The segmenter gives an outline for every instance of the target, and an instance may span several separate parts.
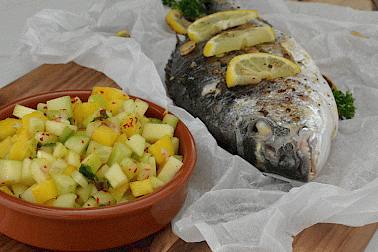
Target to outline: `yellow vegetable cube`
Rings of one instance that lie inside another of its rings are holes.
[[[141,196],[146,195],[153,192],[153,187],[151,181],[148,179],[145,180],[130,182],[130,188],[133,195],[133,196],[137,197]]]
[[[15,196],[11,190],[6,186],[1,186],[0,189],[0,191],[2,191],[10,195]]]
[[[92,140],[93,140],[100,144],[111,147],[112,146],[113,146],[116,141],[118,137],[118,133],[115,131],[104,125],[100,125],[93,133],[92,136]]]
[[[108,111],[114,115],[118,114],[119,113],[119,109],[122,107],[123,103],[124,100],[120,99],[116,100],[114,100],[106,101],[106,107],[105,107],[107,111]]]
[[[7,154],[9,153],[11,148],[13,144],[10,136],[8,136],[8,137],[4,139],[4,140],[0,142],[0,159],[4,159]]]
[[[8,159],[15,160],[23,161],[24,159],[29,157],[31,153],[31,149],[28,146],[28,139],[29,141],[28,135],[29,135],[27,131],[24,129],[23,128],[18,136],[16,141],[12,146],[10,150]]]
[[[99,94],[105,99],[110,101],[113,100],[119,100],[117,99],[124,100],[128,100],[129,98],[129,97],[126,93],[119,89],[108,87],[94,87],[92,91],[92,94]]]
[[[45,120],[46,122],[47,118],[42,113],[38,111],[35,111],[31,113],[23,116],[21,120],[22,120],[22,128],[28,133],[27,135],[29,138],[29,129],[30,119],[33,118],[41,118]]]
[[[63,174],[70,176],[71,176],[71,175],[74,171],[78,171],[78,168],[72,165],[70,165],[64,170]]]
[[[171,156],[164,165],[160,171],[157,177],[157,178],[161,180],[165,183],[168,183],[180,169],[182,167],[183,163],[179,160],[177,159],[173,156]]]
[[[16,129],[21,127],[21,120],[19,119],[11,118],[7,118],[5,119],[0,121],[0,141],[4,140],[5,139],[9,136],[16,134]]]
[[[128,137],[126,134],[123,133],[119,135],[116,141],[116,142],[120,142],[125,143],[127,141]]]
[[[121,132],[127,135],[127,137],[130,137],[135,134],[140,134],[140,131],[142,124],[140,123],[135,115],[131,116],[127,116],[121,123]]]
[[[100,107],[100,104],[96,102],[84,102],[75,108],[74,113],[74,118],[76,122],[76,123],[81,124],[84,120],[85,118],[89,116],[94,112]]]
[[[156,161],[159,165],[164,163],[169,157],[170,156],[174,154],[174,148],[171,140],[168,134],[167,134],[153,144],[148,148],[148,152],[152,154],[156,159]]]
[[[52,199],[58,196],[58,193],[55,187],[55,184],[53,179],[48,179],[50,180],[45,180],[40,183],[36,184],[31,187],[31,191],[33,195],[37,202],[41,204],[48,200]]]

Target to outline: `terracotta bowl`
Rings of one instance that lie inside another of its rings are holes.
[[[115,205],[89,209],[73,209],[50,207],[34,204],[9,195],[0,190],[0,232],[20,242],[45,249],[71,251],[87,251],[114,248],[140,240],[158,231],[168,224],[179,211],[186,198],[189,179],[195,166],[197,155],[195,142],[190,132],[184,124],[180,121],[177,126],[175,134],[180,140],[180,152],[184,157],[183,166],[173,179],[163,187],[147,196],[142,197],[130,202]],[[45,102],[50,99],[66,95],[77,96],[86,101],[92,91],[76,90],[74,91],[60,91],[42,94],[22,99],[0,108],[0,120],[11,116],[16,103],[35,108],[39,102]],[[161,119],[164,109],[153,103],[147,101],[150,106],[147,112],[147,116],[153,116]]]

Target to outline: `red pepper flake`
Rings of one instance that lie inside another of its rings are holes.
[[[82,144],[84,144],[84,140],[81,140]]]
[[[104,94],[104,91],[100,91],[101,94]]]
[[[137,168],[135,168],[134,173],[136,173],[137,172]]]
[[[99,203],[99,199],[100,198],[96,197],[96,202]]]
[[[147,178],[148,180],[149,176],[148,174]]]
[[[109,200],[108,202],[109,206],[111,203]]]
[[[46,136],[51,136],[48,134],[46,134]]]
[[[88,206],[90,206],[89,202],[87,205]]]
[[[130,171],[131,171],[131,168],[127,169]]]
[[[109,192],[107,190],[103,190],[105,192]]]
[[[47,110],[48,109],[47,106],[43,106],[45,107],[43,108]]]
[[[6,182],[2,182],[3,186],[5,183]]]
[[[42,138],[41,136],[40,141],[43,141],[43,137]]]

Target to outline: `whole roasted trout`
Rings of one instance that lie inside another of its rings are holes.
[[[305,182],[312,180],[324,166],[329,154],[332,140],[336,135],[338,127],[338,112],[332,92],[328,84],[311,58],[295,40],[286,36],[279,31],[273,28],[276,37],[275,41],[261,44],[240,50],[210,57],[203,57],[203,51],[206,41],[199,42],[193,51],[186,55],[181,55],[180,48],[189,41],[189,38],[178,42],[166,67],[166,84],[169,95],[177,105],[185,109],[194,116],[201,119],[215,138],[219,145],[231,153],[239,155],[263,172]],[[264,52],[288,58],[301,67],[301,73],[292,76],[270,80],[264,80],[255,85],[245,85],[228,88],[226,84],[226,72],[228,64],[233,57],[241,54],[255,52]],[[232,9],[233,5],[225,1],[214,1],[209,8],[209,13]],[[270,25],[265,21],[258,18],[242,26],[265,26]]]

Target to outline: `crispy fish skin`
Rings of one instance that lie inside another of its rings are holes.
[[[336,104],[330,87],[311,58],[295,40],[287,37],[279,31],[273,28],[277,39],[273,42],[259,45],[241,50],[206,58],[202,53],[206,41],[200,42],[192,52],[184,56],[180,54],[180,47],[187,42],[188,38],[183,41],[179,40],[166,67],[166,84],[169,95],[177,105],[182,107],[194,116],[202,120],[217,141],[219,145],[231,153],[239,155],[263,172],[274,174],[290,179],[306,182],[311,180],[320,172],[326,161],[330,151],[332,140],[336,135],[338,126],[338,117]],[[294,76],[263,81],[256,85],[237,86],[232,88],[227,88],[225,77],[228,64],[232,58],[238,55],[252,52],[267,52],[291,59],[301,67],[302,72]],[[258,18],[248,25],[267,26],[267,22]],[[229,9],[228,3],[224,1],[214,1],[218,11],[224,2]]]

